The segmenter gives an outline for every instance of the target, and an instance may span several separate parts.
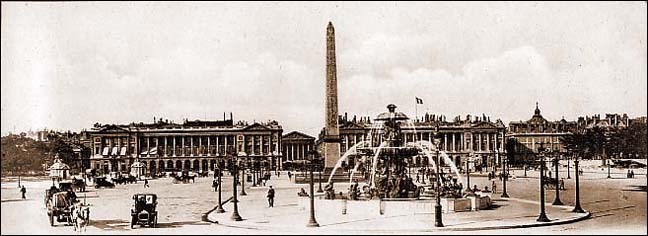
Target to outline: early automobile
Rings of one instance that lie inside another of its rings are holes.
[[[158,226],[157,225],[158,213],[156,209],[157,205],[157,194],[134,194],[133,197],[134,202],[133,207],[131,210],[131,228],[134,228],[135,225],[154,227]]]
[[[106,180],[106,177],[96,177],[95,180],[95,188],[106,187],[110,188],[114,188],[115,186],[115,184]]]
[[[74,200],[69,198],[67,192],[55,192],[49,199],[46,204],[47,210],[47,214],[49,218],[50,225],[54,227],[54,221],[61,222],[65,222],[68,224],[72,224],[71,211],[71,207],[74,203]]]

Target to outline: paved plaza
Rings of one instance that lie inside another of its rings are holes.
[[[269,183],[277,190],[275,208],[268,208],[266,198],[267,186],[253,187],[246,183],[247,196],[239,196],[239,211],[244,221],[231,221],[232,201],[224,203],[225,213],[212,212],[217,200],[217,195],[211,187],[211,177],[196,179],[196,183],[182,184],[173,184],[170,178],[150,180],[150,188],[144,188],[142,183],[127,185],[118,185],[113,189],[100,189],[88,188],[88,193],[78,193],[79,197],[85,198],[91,209],[91,223],[85,234],[309,234],[355,234],[362,233],[383,234],[387,233],[436,234],[441,231],[445,234],[537,234],[552,233],[569,234],[592,233],[646,233],[646,181],[645,172],[639,172],[635,179],[626,179],[623,170],[613,169],[611,179],[607,179],[607,172],[592,168],[586,170],[581,183],[581,204],[588,213],[579,214],[572,213],[574,202],[574,178],[565,179],[567,190],[560,193],[564,206],[552,206],[554,190],[546,191],[547,215],[555,225],[539,224],[535,221],[539,212],[537,171],[527,171],[527,178],[521,170],[511,170],[516,177],[507,182],[510,199],[499,198],[501,192],[492,195],[494,199],[494,209],[471,212],[443,213],[445,228],[433,227],[434,218],[432,213],[403,214],[398,215],[348,211],[344,216],[341,209],[320,208],[316,205],[316,217],[320,228],[306,228],[309,217],[308,207],[303,207],[302,203],[306,198],[301,198],[296,195],[300,188],[308,189],[307,184],[295,184],[289,181],[285,171],[279,179],[274,175]],[[75,234],[72,227],[59,224],[54,227],[49,226],[43,202],[44,189],[51,185],[50,180],[23,179],[22,183],[28,188],[27,200],[21,200],[16,182],[12,179],[2,181],[2,234]],[[135,193],[154,193],[158,194],[159,228],[137,227],[133,230],[129,228],[130,211],[133,202],[131,196]],[[223,178],[223,202],[231,196],[232,178],[227,175]],[[471,184],[486,186],[489,182],[483,174],[471,174]],[[338,183],[335,188],[341,192],[349,185]],[[502,191],[501,182],[497,181],[498,191]],[[203,215],[209,212],[205,220]]]

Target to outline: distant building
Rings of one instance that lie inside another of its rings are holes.
[[[282,156],[281,145],[282,127],[275,121],[270,121],[266,123],[256,123],[249,125],[243,122],[234,124],[230,113],[230,119],[217,121],[185,120],[181,125],[168,121],[157,120],[153,123],[133,123],[126,125],[102,125],[98,124],[86,133],[90,134],[92,154],[90,159],[91,167],[104,173],[113,172],[130,172],[130,166],[136,161],[144,164],[146,169],[145,174],[176,170],[191,170],[196,171],[213,170],[216,163],[223,165],[227,161],[226,153],[234,151],[243,162],[252,161],[264,162],[268,166],[275,166],[280,164]]]
[[[558,121],[547,121],[542,115],[537,103],[536,108],[531,119],[524,121],[516,121],[510,122],[508,131],[506,135],[513,146],[514,153],[508,153],[512,163],[517,163],[534,159],[541,144],[548,149],[560,152],[566,153],[567,151],[562,140],[565,136],[571,135],[579,130],[579,126],[577,122],[571,121],[567,121],[563,118]]]
[[[290,163],[297,161],[309,160],[310,158],[308,155],[309,151],[314,149],[315,142],[315,138],[306,134],[297,131],[293,131],[284,135],[283,135],[281,140],[282,146],[283,161]]]
[[[605,114],[605,118],[601,120],[601,116],[597,114],[598,115],[591,116],[579,117],[577,122],[580,129],[590,129],[596,127],[602,128],[602,129],[606,130],[624,128],[628,127],[631,123],[631,119],[625,114],[621,115],[617,114]]]

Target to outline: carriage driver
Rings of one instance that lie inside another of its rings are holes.
[[[67,198],[70,202],[70,205],[72,205],[76,203],[77,202],[78,202],[76,194],[71,190],[73,189],[68,189],[66,193],[66,200]]]

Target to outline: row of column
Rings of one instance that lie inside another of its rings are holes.
[[[243,144],[241,147],[241,151],[251,155],[253,154],[260,155],[272,155],[274,150],[278,152],[280,145],[280,140],[272,134],[267,135],[243,135]],[[248,142],[251,138],[251,144],[248,148]],[[267,142],[264,141],[265,137],[267,137]]]
[[[289,144],[285,144],[284,147],[284,155],[286,158],[286,160],[302,160],[309,159],[308,154],[309,151],[313,148],[312,144],[302,143],[291,143]]]
[[[158,152],[162,152],[164,156],[187,156],[185,148],[189,147],[189,156],[207,156],[224,154],[234,146],[234,143],[229,143],[229,140],[235,140],[231,134],[226,136],[206,136],[206,147],[207,153],[197,153],[193,150],[202,150],[203,146],[203,139],[205,136],[198,136],[198,149],[195,149],[194,138],[190,135],[188,141],[184,138],[187,136],[182,136],[180,140],[180,146],[178,146],[176,136],[154,137],[145,137],[143,138],[145,146],[140,143],[140,149],[138,155],[146,150],[145,156],[148,157],[152,156],[150,152],[153,147],[158,147]],[[212,140],[215,141],[216,145],[211,144]],[[162,139],[164,145],[160,145]],[[181,149],[179,154],[177,148]],[[185,146],[188,142],[189,146]],[[154,142],[150,141],[154,139]]]

